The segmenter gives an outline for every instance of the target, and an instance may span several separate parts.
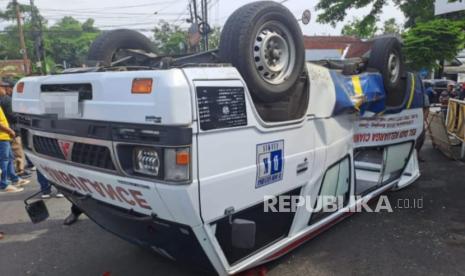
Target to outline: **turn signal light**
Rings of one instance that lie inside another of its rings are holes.
[[[137,78],[139,79],[134,79],[132,83],[132,93],[135,94],[149,94],[152,92],[152,88],[153,80],[150,78]]]
[[[18,93],[23,93],[24,91],[24,82],[19,82],[16,87],[17,94]]]
[[[179,165],[188,165],[189,163],[189,152],[187,151],[178,151],[176,154],[176,164]]]

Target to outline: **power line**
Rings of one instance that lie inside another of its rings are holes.
[[[75,9],[75,11],[85,12],[90,11],[103,11],[119,9],[129,9],[131,8],[142,7],[157,6],[165,4],[173,4],[173,1],[162,1],[164,2],[159,2],[134,5],[126,6],[115,6],[105,7],[93,8],[79,9]],[[58,11],[63,11],[63,9],[58,9],[49,8],[43,10]]]

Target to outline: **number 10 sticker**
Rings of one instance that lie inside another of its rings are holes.
[[[281,141],[276,141],[257,145],[257,178],[255,188],[259,188],[282,180],[283,179],[284,153],[284,140],[279,140]]]

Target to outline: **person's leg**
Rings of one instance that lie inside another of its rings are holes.
[[[81,215],[82,214],[82,210],[78,207],[76,205],[72,204],[71,208],[71,212],[77,216]]]
[[[0,141],[0,169],[2,170],[0,180],[0,190],[3,194],[3,192],[11,193],[20,192],[24,190],[23,188],[20,188],[13,185],[9,185],[8,182],[8,167],[10,162],[9,153],[11,151],[10,146],[10,142],[8,141]]]
[[[73,224],[77,221],[79,217],[82,213],[82,209],[81,211],[76,205],[72,204],[71,209],[71,214],[66,218],[65,219],[63,223],[64,225],[68,225],[68,226]]]
[[[30,160],[27,156],[28,155],[25,155],[26,165],[26,169],[30,171],[36,171],[36,167],[35,166]]]
[[[8,178],[11,180],[13,185],[17,187],[20,187],[26,185],[30,183],[30,180],[23,179],[18,176],[15,171],[14,164],[14,157],[13,153],[11,149],[11,144],[9,147],[9,157],[7,169]]]
[[[17,183],[20,179],[18,175],[16,173],[14,165],[14,155],[11,148],[11,144],[9,144],[8,155],[8,162],[7,173],[9,178],[13,183]]]
[[[14,160],[16,172],[19,174],[23,173],[25,169],[25,155],[24,153],[22,144],[21,137],[17,136],[12,142],[12,148],[14,156]]]
[[[8,174],[7,174],[9,158],[8,149],[7,143],[8,144],[10,143],[7,141],[0,141],[0,166],[1,172],[0,185],[0,189],[5,189],[8,185]]]
[[[41,189],[42,194],[47,195],[51,194],[51,186],[49,183],[49,182],[42,173],[39,172],[41,171],[37,171],[37,179]]]

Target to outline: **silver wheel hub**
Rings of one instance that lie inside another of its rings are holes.
[[[253,52],[256,70],[263,80],[271,84],[280,84],[287,80],[292,72],[295,62],[295,46],[289,31],[286,27],[279,23],[269,23],[262,26],[262,27],[256,36]]]
[[[390,81],[393,83],[397,81],[399,76],[400,70],[400,61],[397,56],[393,53],[391,53],[389,57],[388,64],[388,66]]]

